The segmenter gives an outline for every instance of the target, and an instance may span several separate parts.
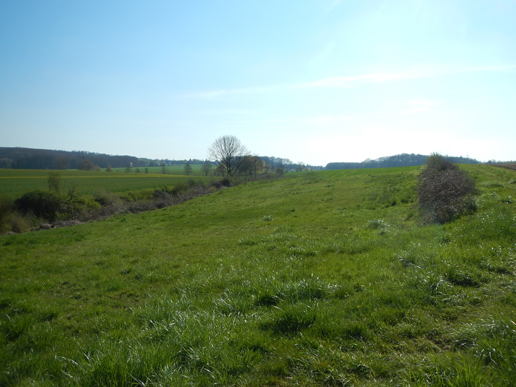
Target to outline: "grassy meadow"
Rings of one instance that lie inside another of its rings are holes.
[[[184,175],[184,166],[166,166],[166,174],[162,173],[161,167],[148,167],[148,173],[144,173],[145,168],[139,168],[140,172],[136,173],[136,168],[132,168],[131,173],[126,173],[124,168],[114,168],[112,172],[98,171],[63,170],[56,171],[38,170],[0,169],[0,194],[10,198],[16,198],[29,191],[39,189],[43,190],[48,188],[47,179],[50,172],[57,172],[63,179],[64,189],[74,187],[83,194],[92,194],[100,189],[104,189],[111,192],[120,192],[135,191],[152,188],[158,189],[164,186],[173,186],[178,183],[191,179],[208,182],[213,178],[204,176],[200,172],[201,165],[192,165],[192,174],[188,176]]]
[[[516,171],[481,165],[463,166],[477,182],[477,211],[445,225],[421,224],[415,204],[418,168],[323,171],[291,174],[279,179],[252,182],[222,190],[175,206],[143,213],[118,215],[99,221],[66,228],[0,236],[0,386],[265,386],[335,385],[340,386],[510,386],[516,378]]]

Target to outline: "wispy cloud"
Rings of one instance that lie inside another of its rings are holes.
[[[410,108],[407,110],[403,111],[400,115],[402,116],[414,113],[424,112],[429,111],[431,107],[435,105],[435,103],[431,101],[425,100],[412,100],[414,101],[409,101]]]
[[[462,69],[462,72],[471,72],[490,71],[498,72],[501,71],[514,70],[516,69],[516,65],[496,65],[492,66],[488,66],[472,67]]]
[[[195,97],[210,98],[215,98],[226,95],[231,94],[240,94],[257,93],[268,92],[280,89],[286,87],[281,85],[273,85],[271,86],[242,88],[228,89],[222,89],[211,91],[190,94],[189,96]]]
[[[394,72],[390,73],[386,72],[354,76],[340,76],[321,79],[311,82],[291,84],[283,84],[267,86],[261,86],[245,88],[225,89],[216,90],[191,94],[192,97],[215,98],[232,94],[244,94],[269,92],[279,90],[314,88],[340,88],[355,87],[361,84],[368,83],[377,83],[430,76],[433,74],[419,70],[410,70],[405,72]]]
[[[516,65],[494,65],[492,66],[466,67],[437,67],[417,68],[405,71],[397,72],[378,72],[367,74],[348,76],[338,76],[320,79],[310,82],[264,86],[260,86],[244,88],[222,89],[211,91],[190,94],[191,97],[210,98],[215,98],[228,95],[239,94],[264,93],[281,90],[319,88],[346,88],[357,87],[362,85],[397,81],[450,75],[467,72],[493,72],[510,71],[516,69]]]
[[[411,70],[403,72],[387,72],[353,76],[340,76],[327,78],[312,82],[297,85],[294,87],[353,87],[365,83],[377,83],[393,81],[405,79],[418,78],[431,76],[432,74],[426,71],[418,70]]]

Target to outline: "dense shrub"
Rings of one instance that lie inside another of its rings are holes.
[[[62,207],[62,199],[57,193],[53,192],[39,190],[35,190],[27,193],[15,200],[15,205],[18,211],[24,214],[31,214],[40,218],[46,219],[50,221],[54,221]]]
[[[100,204],[102,206],[110,206],[117,205],[120,203],[120,199],[115,193],[109,192],[103,189],[97,191],[93,194],[94,200]]]
[[[31,218],[23,216],[16,211],[12,200],[4,197],[0,197],[0,234],[11,232],[20,233],[28,231],[31,227]]]
[[[475,184],[465,171],[463,171],[440,155],[434,154],[428,157],[426,167],[420,174],[418,178],[418,204],[427,221],[437,221],[441,223],[449,222],[466,211],[474,208],[473,203],[472,196],[475,190]]]
[[[23,216],[16,212],[13,212],[10,216],[8,220],[9,220],[10,231],[16,233],[21,233],[26,232],[30,230],[32,226],[31,219],[27,217]]]
[[[177,197],[180,193],[187,191],[189,188],[189,186],[185,183],[180,182],[176,184],[175,184],[172,189],[169,189],[168,192],[170,194]]]
[[[216,188],[217,189],[225,188],[233,186],[238,185],[239,181],[241,182],[242,180],[231,179],[227,177],[225,177],[220,180],[216,180],[211,182],[210,184],[211,186]]]
[[[59,194],[62,187],[62,178],[59,174],[59,173],[54,172],[50,172],[48,175],[47,179],[47,183],[50,191],[52,191],[58,194]]]
[[[8,225],[9,221],[13,208],[13,204],[12,200],[8,199],[9,198],[0,197],[0,233],[10,231],[10,226]]]
[[[153,197],[155,204],[157,208],[163,208],[172,204],[172,198],[170,194],[162,190],[155,190],[153,193]]]
[[[34,190],[23,195],[14,202],[16,208],[22,215],[32,215],[45,220],[52,222],[59,220],[81,217],[87,210],[95,210],[100,208],[100,204],[95,201],[91,198],[80,196],[67,197],[50,191]]]
[[[156,200],[170,200],[171,198],[170,194],[162,190],[155,190],[153,193],[153,198]]]
[[[221,180],[221,182],[222,186],[227,187],[229,187],[233,185],[231,180],[228,178],[226,177]]]
[[[37,190],[29,192],[16,200],[9,203],[0,201],[0,233],[4,233],[9,231],[22,232],[26,231],[39,222],[51,223],[58,226],[69,225],[68,221],[87,221],[106,217],[114,214],[126,212],[137,213],[166,207],[176,204],[204,195],[215,192],[219,188],[234,184],[228,179],[224,179],[215,185],[206,185],[203,181],[197,182],[193,179],[178,183],[170,188],[165,186],[160,190],[146,189],[115,194],[102,189],[95,192],[92,196],[79,194],[75,186],[71,185],[65,192],[63,182],[58,173],[50,173],[47,179],[49,190]]]
[[[65,198],[62,202],[62,206],[59,212],[59,216],[63,219],[78,218],[85,214],[90,212],[101,208],[101,205],[90,196],[78,196],[73,198]]]

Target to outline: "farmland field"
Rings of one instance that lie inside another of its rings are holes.
[[[57,172],[63,179],[64,189],[74,186],[80,192],[84,194],[91,194],[101,189],[113,192],[122,192],[152,188],[156,189],[166,186],[172,186],[180,182],[184,182],[190,179],[209,182],[212,177],[201,176],[198,172],[199,166],[195,166],[194,171],[198,171],[190,176],[185,176],[182,167],[167,167],[167,174],[162,174],[160,167],[149,167],[149,173],[143,173],[144,168],[140,168],[141,173],[135,173],[135,167],[130,174],[121,169],[113,169],[114,172],[66,170],[62,171],[34,170],[6,169],[0,169],[0,194],[13,198],[18,197],[33,189],[48,189],[47,180],[49,172]],[[168,174],[173,172],[176,174]]]
[[[281,179],[257,181],[223,190],[175,206],[138,214],[117,215],[98,222],[64,228],[0,237],[0,386],[46,385],[51,386],[210,386],[214,385],[281,386],[320,385],[367,386],[510,386],[516,379],[516,171],[481,165],[464,165],[477,184],[476,212],[444,225],[421,223],[415,205],[415,187],[419,168],[321,171],[288,175]]]

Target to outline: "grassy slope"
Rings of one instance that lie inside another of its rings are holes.
[[[418,225],[413,205],[417,168],[329,171],[296,175],[277,180],[255,182],[221,191],[177,206],[142,214],[121,216],[75,227],[0,237],[0,385],[121,385],[309,385],[509,385],[516,377],[516,288],[513,274],[516,269],[516,205],[509,196],[516,197],[516,172],[484,166],[465,166],[477,180],[479,212],[448,225]]]

